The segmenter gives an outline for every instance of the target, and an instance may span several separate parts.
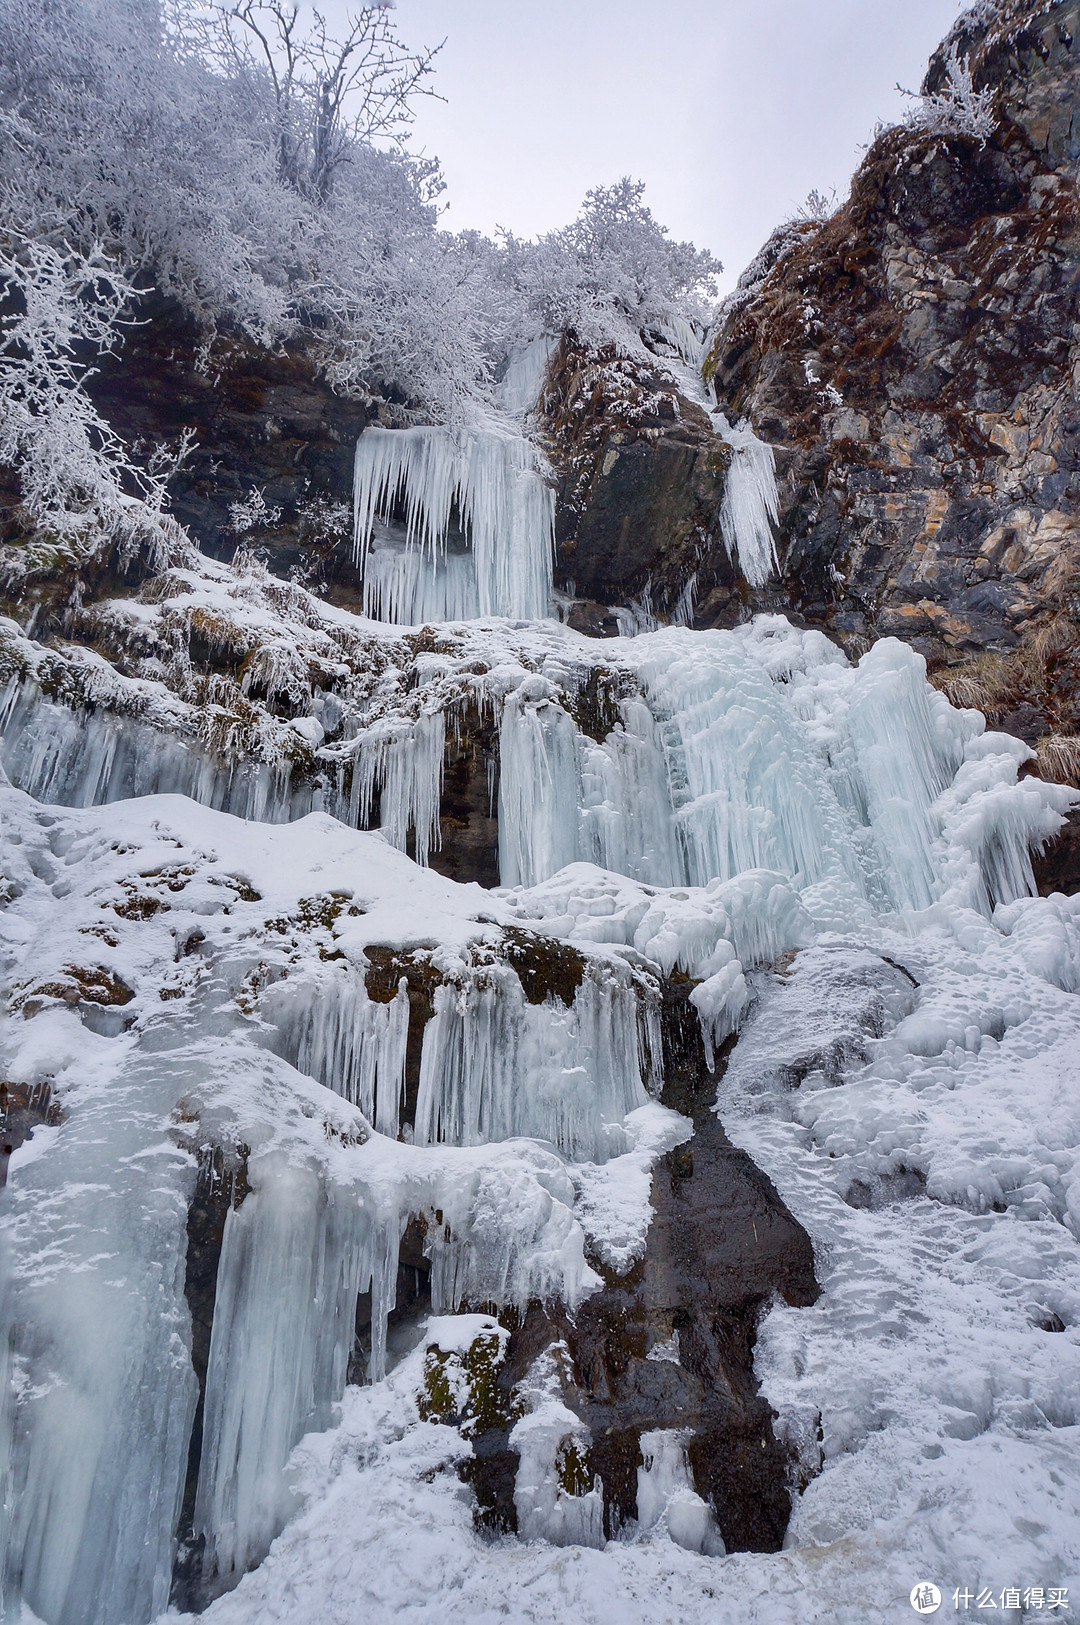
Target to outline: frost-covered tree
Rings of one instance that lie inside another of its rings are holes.
[[[358,148],[381,140],[400,144],[414,120],[413,103],[418,94],[435,94],[426,83],[438,48],[411,53],[398,37],[391,18],[392,0],[376,0],[347,15],[343,33],[334,35],[320,11],[302,20],[299,5],[285,0],[219,0],[207,13],[175,0],[174,25],[178,39],[220,69],[228,79],[249,83],[254,99],[268,104],[279,181],[324,204],[330,196],[336,174]]]
[[[143,543],[161,558],[176,548],[181,536],[163,515],[168,475],[175,464],[162,449],[145,464],[134,463],[122,442],[96,410],[82,386],[90,370],[90,358],[112,349],[132,298],[132,285],[100,249],[58,251],[46,242],[20,241],[9,236],[0,249],[0,466],[19,467],[24,510],[33,527],[73,554],[96,549],[102,542],[116,544],[124,555]]]
[[[19,468],[28,516],[59,531],[62,512],[119,516],[131,500],[159,513],[163,479],[128,454],[93,410],[82,384],[95,355],[116,346],[150,290],[176,301],[201,327],[207,354],[217,333],[238,331],[268,347],[299,339],[343,392],[386,394],[406,413],[453,422],[489,405],[500,364],[514,347],[539,334],[571,330],[582,343],[635,347],[646,332],[693,352],[717,266],[707,254],[672,240],[643,203],[641,183],[627,181],[591,192],[577,221],[532,243],[438,230],[439,166],[409,153],[405,140],[414,96],[427,92],[434,52],[410,50],[396,38],[390,5],[370,0],[333,36],[321,14],[300,12],[289,0],[4,0],[0,7],[0,213],[5,325],[0,353],[0,404],[6,423],[0,458]]]
[[[504,233],[505,271],[525,301],[525,313],[554,333],[569,329],[585,344],[623,343],[651,327],[673,330],[673,336],[694,324],[707,324],[720,263],[689,243],[674,241],[643,202],[644,183],[625,177],[613,186],[593,189],[586,196],[581,213],[571,225],[544,236],[537,243],[524,243]]]

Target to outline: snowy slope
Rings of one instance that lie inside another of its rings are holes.
[[[397,768],[380,778],[383,835],[348,828],[267,765],[261,823],[173,794],[114,800],[123,783],[89,759],[72,691],[19,689],[7,742],[11,770],[52,804],[4,790],[6,1077],[49,1090],[60,1115],[13,1152],[6,1209],[13,1386],[5,1426],[9,1614],[69,1625],[164,1617],[196,1395],[184,1277],[186,1212],[215,1156],[240,1183],[224,1222],[193,1526],[226,1592],[208,1619],[582,1619],[865,1620],[903,1618],[916,1579],[975,1588],[1077,1584],[1080,1162],[1080,903],[1033,897],[1029,850],[1053,834],[1072,793],[1023,775],[1026,749],[935,694],[913,652],[886,641],[852,667],[825,639],[768,616],[730,634],[664,629],[602,649],[550,623],[447,626],[436,648],[293,596],[285,643],[334,636],[354,657],[355,741],[398,741]],[[760,1330],[756,1369],[796,1463],[796,1504],[783,1553],[723,1556],[676,1436],[643,1436],[637,1519],[605,1544],[595,1491],[559,1488],[557,1461],[583,1429],[538,1365],[517,1400],[519,1541],[481,1537],[455,1464],[471,1450],[465,1432],[422,1414],[428,1339],[455,1340],[446,1320],[462,1306],[584,1301],[605,1269],[625,1272],[646,1246],[652,1167],[692,1126],[658,1104],[658,990],[671,975],[686,977],[710,1053],[737,1029],[716,1109],[812,1237],[823,1295],[812,1309],[774,1305]],[[500,723],[502,891],[455,885],[398,850],[438,809],[443,743],[465,689]],[[164,680],[118,676],[101,660],[99,722],[152,788],[185,757],[183,700],[166,721]],[[425,1217],[436,1329],[386,1344],[401,1235],[412,1217]],[[283,631],[265,586],[208,569],[180,594],[259,625],[258,648]],[[356,1294],[372,1292],[366,1387],[349,1381]],[[293,719],[264,713],[277,734],[329,712],[317,682]],[[594,669],[610,684],[602,725],[582,708]],[[409,1062],[410,1000],[426,1000],[420,1055]],[[147,648],[172,610],[168,593],[145,610]],[[132,708],[106,708],[124,682],[139,690]],[[320,722],[305,763],[334,748]],[[189,775],[186,787],[214,802],[213,782]]]

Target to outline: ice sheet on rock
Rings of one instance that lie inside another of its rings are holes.
[[[357,443],[354,478],[355,545],[360,563],[366,568],[376,518],[391,518],[396,504],[404,506],[405,548],[433,567],[444,571],[452,517],[456,513],[472,555],[478,614],[541,618],[549,613],[553,551],[554,494],[542,476],[532,443],[492,423],[458,431],[434,426],[389,430],[375,426],[364,431]],[[376,606],[395,611],[402,624],[418,624],[418,603],[404,603],[405,577],[397,574],[394,601]],[[435,590],[418,576],[418,590],[426,599]]]
[[[642,1432],[639,1443],[644,1463],[637,1469],[637,1508],[639,1529],[644,1533],[662,1529],[678,1545],[688,1550],[712,1557],[725,1556],[725,1546],[717,1528],[714,1510],[694,1491],[687,1454],[688,1435],[678,1430],[666,1429]]]
[[[542,1540],[556,1546],[576,1545],[596,1548],[604,1545],[603,1494],[599,1479],[577,1494],[562,1481],[579,1476],[559,1470],[570,1452],[572,1460],[584,1460],[590,1443],[589,1430],[560,1397],[559,1362],[570,1358],[564,1344],[540,1354],[519,1389],[519,1395],[530,1408],[511,1430],[510,1446],[520,1454],[513,1495],[520,1537],[526,1541]]]
[[[692,1132],[691,1120],[652,1101],[627,1115],[622,1128],[630,1143],[628,1150],[602,1163],[583,1162],[569,1170],[576,1190],[575,1215],[582,1226],[591,1254],[616,1273],[623,1274],[644,1254],[648,1229],[654,1215],[650,1200],[654,1164],[667,1152],[688,1140]]]
[[[720,511],[721,533],[729,556],[752,587],[762,587],[777,564],[775,533],[779,515],[773,447],[757,438],[749,421],[743,418],[732,427],[719,412],[713,417],[720,435],[731,447],[733,454],[726,476]]]
[[[513,418],[523,418],[536,408],[548,369],[557,344],[551,336],[543,334],[512,350],[498,387],[498,398],[501,409]]]

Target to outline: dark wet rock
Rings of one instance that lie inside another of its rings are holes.
[[[899,1169],[891,1173],[870,1175],[866,1178],[854,1180],[844,1194],[844,1200],[851,1207],[864,1210],[876,1210],[898,1201],[906,1201],[925,1194],[926,1178],[918,1169]]]
[[[430,867],[457,882],[475,882],[487,888],[499,885],[498,842],[498,744],[495,724],[474,715],[463,718],[447,735],[439,818],[440,837],[438,847],[428,855]]]
[[[560,939],[512,927],[504,929],[502,951],[508,963],[514,968],[528,1002],[537,1005],[556,999],[568,1007],[573,1004],[586,970],[586,960],[579,950]]]
[[[188,1208],[185,1297],[191,1318],[191,1360],[198,1387],[198,1399],[188,1449],[187,1469],[177,1531],[177,1553],[174,1565],[171,1603],[181,1611],[202,1609],[215,1594],[203,1577],[204,1537],[195,1538],[193,1526],[204,1425],[205,1393],[218,1275],[226,1220],[231,1209],[239,1208],[250,1191],[247,1175],[247,1147],[206,1146],[199,1149],[195,1190]]]
[[[1063,828],[1055,839],[1050,842],[1042,854],[1033,857],[1033,869],[1039,895],[1048,896],[1055,892],[1070,896],[1080,891],[1080,811],[1074,810],[1068,817]]]
[[[557,584],[576,597],[570,623],[585,632],[609,636],[618,630],[608,606],[625,605],[647,593],[653,608],[668,615],[674,611],[690,574],[734,582],[727,554],[719,540],[718,513],[730,451],[714,432],[706,412],[680,392],[660,362],[653,366],[606,349],[596,352],[565,339],[553,359],[543,405],[542,428],[559,480],[556,522]]]
[[[759,1315],[776,1295],[792,1305],[809,1306],[818,1296],[811,1243],[771,1184],[746,1154],[732,1146],[712,1108],[717,1078],[706,1067],[699,1026],[688,999],[691,983],[672,982],[664,989],[665,1102],[694,1116],[694,1137],[659,1161],[650,1196],[655,1213],[643,1258],[624,1278],[603,1269],[604,1286],[570,1315],[562,1307],[534,1305],[514,1328],[500,1381],[508,1395],[544,1350],[565,1346],[563,1400],[587,1424],[592,1438],[584,1471],[603,1483],[605,1531],[610,1538],[636,1516],[641,1434],[657,1429],[690,1430],[689,1456],[696,1490],[713,1505],[727,1550],[779,1550],[788,1524],[794,1468],[791,1450],[773,1434],[773,1412],[758,1390],[752,1364]],[[473,1480],[478,1495],[496,1485],[503,1505],[510,1493],[516,1462],[505,1438],[492,1442],[488,1467]],[[495,1501],[480,1502],[479,1521],[498,1527]]]
[[[97,406],[130,445],[178,445],[186,430],[193,436],[186,458],[169,485],[173,512],[210,555],[229,560],[240,542],[256,546],[276,573],[287,576],[293,569],[313,581],[342,577],[346,590],[352,582],[350,492],[355,441],[371,416],[371,408],[335,393],[320,372],[316,355],[300,349],[269,350],[237,335],[219,334],[209,347],[193,322],[172,303],[155,295],[145,301],[117,356],[105,359],[90,387]],[[238,529],[230,508],[247,502],[257,491],[268,513],[249,529]]]

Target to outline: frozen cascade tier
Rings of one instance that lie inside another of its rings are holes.
[[[370,427],[358,438],[354,479],[355,549],[364,573],[364,611],[370,618],[406,625],[499,615],[525,619],[548,615],[551,597],[554,532],[554,493],[543,478],[536,451],[528,440],[496,424],[462,429],[422,426],[399,430]]]

